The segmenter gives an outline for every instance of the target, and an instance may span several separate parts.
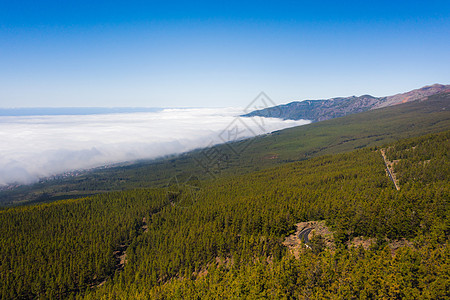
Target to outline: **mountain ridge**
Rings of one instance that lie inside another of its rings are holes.
[[[383,97],[375,97],[370,95],[366,95],[345,97],[337,97],[328,99],[312,100],[295,101],[285,104],[254,111],[242,116],[251,117],[255,116],[268,117],[297,120],[302,119],[306,119],[315,122],[322,121],[361,112],[395,105],[415,101],[424,101],[430,96],[441,93],[450,93],[450,85],[434,84],[407,92]]]
[[[214,172],[216,177],[232,176],[279,165],[288,162],[299,161],[322,155],[335,154],[362,148],[378,146],[404,138],[409,138],[424,134],[440,132],[450,129],[450,93],[432,95],[428,101],[415,101],[356,114],[278,131],[269,134],[227,144],[223,144],[204,149],[199,149],[177,156],[139,162],[125,166],[119,166],[94,170],[76,176],[45,181],[29,186],[20,186],[10,190],[0,191],[0,211],[2,206],[45,202],[73,198],[78,198],[109,191],[158,186],[163,187],[176,176],[177,181],[183,182],[191,177],[201,179],[213,178],[210,173]],[[210,171],[199,164],[205,162],[205,153],[214,153],[219,154],[214,166]],[[231,149],[246,149],[237,156]]]

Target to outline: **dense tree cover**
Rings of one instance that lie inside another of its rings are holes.
[[[129,262],[124,271],[103,287],[85,295],[89,298],[141,298],[182,299],[259,297],[278,298],[305,298],[336,297],[344,299],[352,298],[418,298],[439,299],[448,296],[449,279],[448,216],[448,203],[449,195],[448,178],[425,185],[412,185],[397,192],[387,177],[380,152],[373,149],[365,149],[350,153],[314,159],[231,179],[222,179],[205,186],[196,194],[194,204],[190,207],[167,206],[160,214],[155,215],[148,234],[140,236],[133,244]],[[335,229],[338,251],[306,252],[299,261],[295,260],[281,244],[284,236],[292,232],[297,221],[324,219]],[[353,236],[361,235],[378,238],[378,242],[371,250],[347,249],[345,242]],[[404,237],[416,241],[413,248],[403,248],[393,257],[384,239],[397,239]]]
[[[99,283],[114,272],[116,263],[113,251],[121,244],[127,244],[140,234],[143,217],[159,210],[167,201],[164,193],[156,190],[136,190],[127,192],[106,194],[78,200],[66,200],[55,203],[11,209],[0,212],[0,294],[2,299],[45,297],[51,298],[67,296],[73,292],[86,289],[91,284]]]
[[[448,158],[440,145],[448,145],[449,132],[389,145],[398,152],[389,153],[390,158],[409,150],[401,144],[414,142],[417,150],[428,141],[432,146],[416,154],[418,161],[430,160],[420,166],[436,170],[445,175],[429,181],[418,178],[414,184],[404,184],[398,192],[386,175],[385,166],[379,150],[367,148],[344,154],[323,156],[249,174],[200,182],[200,187],[192,190],[187,186],[166,189],[120,192],[78,200],[72,200],[43,205],[11,209],[0,213],[2,255],[1,276],[3,297],[29,297],[40,294],[50,298],[68,296],[64,291],[79,290],[76,297],[91,299],[147,299],[260,298],[406,298],[443,299],[449,296],[450,276],[450,250],[448,246],[450,189],[448,179]],[[294,232],[294,224],[300,221],[325,219],[335,233],[336,251],[317,248],[304,251],[297,261],[282,244],[285,236]],[[114,271],[113,250],[123,242],[131,244],[127,249],[127,262],[123,271]],[[348,247],[346,242],[354,236],[377,237],[377,243],[368,250]],[[386,241],[406,237],[415,244],[411,247],[400,248],[393,256]],[[403,169],[398,175],[402,181],[418,164],[404,155]],[[95,276],[109,279],[101,286],[93,288],[86,287]],[[148,229],[144,234],[140,228],[143,216],[148,220]],[[80,281],[80,274],[89,279]]]
[[[257,260],[229,268],[213,265],[208,270],[208,274],[195,280],[181,278],[151,290],[135,290],[134,298],[139,299],[256,299],[443,299],[448,298],[449,278],[449,266],[448,259],[450,254],[447,246],[430,247],[426,246],[415,250],[408,248],[402,248],[393,257],[387,248],[377,251],[366,251],[362,248],[339,249],[335,252],[322,252],[319,256],[309,251],[304,253],[299,261],[288,254],[278,261]]]
[[[435,135],[427,135],[419,138],[403,140],[388,148],[386,154],[391,161],[397,161],[394,165],[394,170],[400,178],[400,184],[425,184],[448,180],[450,173],[450,132],[448,131],[443,133]]]

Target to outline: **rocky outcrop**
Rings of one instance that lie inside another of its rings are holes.
[[[436,85],[428,86],[405,93],[395,95],[386,97],[376,97],[369,95],[336,98],[321,100],[309,100],[292,102],[287,104],[267,108],[260,110],[254,111],[243,116],[247,117],[257,116],[266,117],[270,117],[295,120],[304,119],[310,120],[314,122],[321,121],[370,110],[418,100],[426,100],[428,96],[440,93],[446,93],[450,92],[450,85],[434,84]]]
[[[414,101],[419,100],[426,100],[428,96],[431,96],[435,94],[446,92],[450,92],[450,85],[434,84],[434,85],[422,87],[423,88],[413,90],[408,92],[382,98],[381,98],[379,102],[374,108],[378,108],[395,105]]]

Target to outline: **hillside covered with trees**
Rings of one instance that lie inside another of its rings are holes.
[[[3,299],[18,298],[156,299],[254,298],[291,299],[342,298],[447,299],[450,295],[449,202],[450,196],[449,174],[450,130],[383,145],[387,158],[393,162],[393,169],[401,190],[396,190],[386,173],[386,167],[379,147],[369,147],[339,154],[321,156],[240,175],[219,177],[213,180],[196,180],[186,184],[176,184],[164,188],[142,189],[108,193],[81,199],[59,201],[48,204],[10,208],[0,211],[0,292]],[[295,224],[299,222],[324,220],[333,234],[335,247],[326,247],[320,235],[313,235],[297,259],[283,243],[286,237],[295,232]],[[354,246],[351,242],[355,238],[373,240],[368,247]],[[393,248],[392,244],[401,242],[401,246]]]

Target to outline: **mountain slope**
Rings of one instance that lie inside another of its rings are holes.
[[[417,89],[404,93],[397,94],[392,96],[381,98],[381,101],[373,108],[378,108],[405,103],[418,100],[426,100],[430,96],[441,93],[446,93],[450,92],[450,85],[433,84],[433,85],[424,87]]]
[[[242,141],[190,152],[180,156],[154,161],[140,162],[128,166],[92,171],[76,177],[44,182],[30,186],[25,186],[9,191],[0,192],[0,201],[3,205],[22,203],[34,200],[38,202],[79,197],[110,191],[167,185],[174,176],[178,176],[178,181],[192,176],[201,179],[209,179],[213,177],[232,176],[279,165],[288,162],[302,160],[321,155],[339,153],[365,147],[378,146],[401,139],[450,129],[450,93],[430,96],[428,101],[417,101],[370,111],[275,132],[271,134]],[[213,175],[199,164],[205,160],[205,152],[219,154],[224,159],[214,161]],[[237,155],[232,149],[246,149]]]
[[[335,98],[324,100],[311,100],[299,101],[255,111],[243,116],[253,116],[272,117],[286,119],[291,119],[295,120],[304,119],[312,120],[314,122],[321,121],[379,108],[415,101],[440,93],[446,93],[450,92],[450,85],[446,85],[434,84],[436,85],[428,86],[405,93],[395,95],[386,97],[374,97],[369,95]]]
[[[402,187],[398,192],[386,175],[384,162],[380,152],[368,148],[335,155],[327,155],[251,173],[202,182],[194,193],[185,187],[168,192],[163,189],[143,189],[110,193],[82,199],[60,201],[49,204],[13,208],[0,212],[0,292],[2,299],[82,299],[254,299],[363,298],[380,299],[444,299],[448,295],[449,245],[449,149],[450,131],[397,142],[389,145],[386,154],[390,161],[398,161],[394,168]],[[294,258],[283,244],[284,237],[295,232],[295,223],[324,219],[332,232],[335,246],[331,249],[321,243],[320,236],[310,235],[310,248],[300,245],[300,259]],[[353,247],[347,242],[365,237],[375,241],[371,247]],[[122,266],[116,254],[126,249],[126,261]],[[402,241],[404,246],[391,248]]]

